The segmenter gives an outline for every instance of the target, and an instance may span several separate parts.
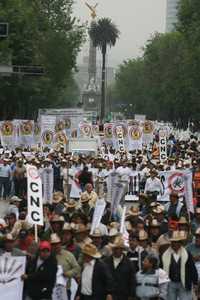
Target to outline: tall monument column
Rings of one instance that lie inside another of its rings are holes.
[[[89,55],[88,72],[88,83],[84,91],[83,90],[82,98],[83,106],[84,110],[89,111],[94,111],[98,115],[100,108],[100,91],[96,81],[97,64],[96,59],[97,61],[97,50],[92,41],[90,37]],[[96,8],[98,4],[92,7],[87,2],[86,5],[88,7],[91,12],[91,16],[92,20],[90,25],[91,27],[94,21],[95,23],[96,15]]]

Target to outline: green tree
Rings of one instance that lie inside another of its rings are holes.
[[[89,34],[93,42],[94,46],[99,48],[102,54],[102,74],[101,95],[101,113],[100,118],[101,122],[103,122],[105,115],[105,83],[106,75],[105,77],[106,69],[106,59],[107,47],[109,46],[111,47],[115,45],[120,33],[118,29],[111,19],[107,18],[103,18],[96,21],[98,22],[93,22],[91,27],[89,30]]]
[[[11,63],[18,66],[42,66],[45,72],[44,76],[40,77],[34,76],[25,76],[12,74],[11,76],[3,78],[0,82],[0,86],[1,92],[0,99],[4,106],[0,113],[0,118],[24,118],[36,116],[38,108],[57,106],[59,103],[71,105],[71,100],[69,103],[69,91],[75,87],[73,82],[72,75],[76,66],[76,58],[79,50],[84,39],[84,27],[78,23],[76,19],[72,16],[73,0],[8,0],[0,2],[0,11],[1,21],[9,22],[9,35],[7,39],[0,39],[0,62],[5,63]]]

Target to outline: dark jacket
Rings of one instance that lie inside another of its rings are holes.
[[[112,255],[104,260],[107,265],[112,276],[114,281],[114,286],[113,299],[116,300],[125,300],[129,298],[127,297],[134,297],[135,295],[136,282],[135,275],[135,270],[133,265],[129,259],[125,255],[122,260],[119,264],[115,270],[114,266],[113,257]]]
[[[194,263],[192,256],[187,250],[186,252],[187,258],[185,264],[184,273],[184,277],[185,289],[187,290],[191,290],[192,288],[192,284],[196,285],[198,282],[198,275],[197,270]],[[169,249],[163,253],[161,261],[161,268],[165,269],[166,261],[166,257],[170,256],[169,255],[167,251],[169,251]],[[174,273],[173,272],[172,267],[173,269],[172,260],[172,254],[169,261],[169,275],[168,273],[170,280],[174,281],[173,280],[173,278],[170,278],[170,274]],[[175,270],[174,268],[174,272],[178,272]],[[179,270],[180,272],[181,275],[181,270]]]
[[[27,268],[27,272],[28,278],[25,282],[25,289],[28,295],[29,296],[34,300],[46,299],[51,298],[52,294],[52,291],[55,285],[56,280],[57,266],[57,262],[55,257],[51,256],[46,260],[37,268],[37,261],[38,257],[31,262],[30,263]]]
[[[113,281],[111,276],[106,265],[103,261],[98,259],[95,263],[94,268],[92,280],[92,296],[94,300],[106,300],[106,296],[113,293]],[[80,285],[77,294],[81,296],[81,283]]]

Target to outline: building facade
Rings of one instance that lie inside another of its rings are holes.
[[[167,0],[166,15],[166,32],[170,32],[174,30],[175,29],[175,25],[177,21],[178,5],[178,4],[180,0]]]

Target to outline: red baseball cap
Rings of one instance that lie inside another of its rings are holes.
[[[47,241],[41,241],[39,246],[39,250],[43,250],[47,249],[47,250],[51,251],[51,244]]]

